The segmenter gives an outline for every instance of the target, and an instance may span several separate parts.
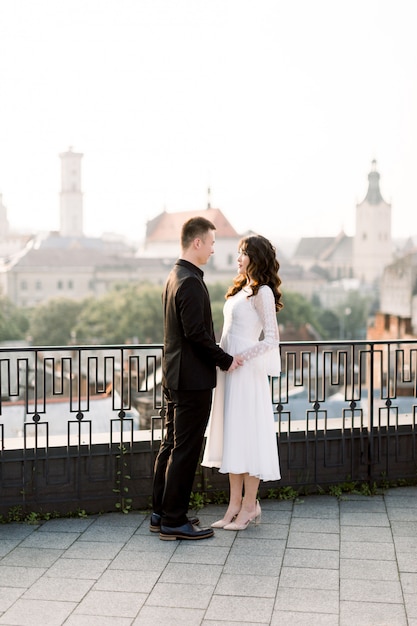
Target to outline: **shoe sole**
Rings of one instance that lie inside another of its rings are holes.
[[[155,533],[159,533],[160,531],[160,525],[156,526],[154,525],[150,525],[149,528],[150,532]],[[200,521],[197,517],[196,519],[193,523],[193,525],[199,525],[200,523]]]
[[[170,535],[160,533],[160,539],[165,541],[182,540],[180,539],[191,540],[198,540],[205,539],[213,537],[214,533],[214,532],[211,534],[209,534],[193,536],[177,534],[173,535],[169,534]]]
[[[149,528],[150,532],[156,533],[160,532],[160,526],[153,526],[151,524]]]

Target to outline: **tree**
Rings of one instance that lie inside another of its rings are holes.
[[[9,298],[0,295],[0,341],[4,342],[5,341],[22,340],[26,337],[29,326],[29,321],[26,313],[14,305]]]
[[[51,300],[32,309],[30,316],[29,332],[32,340],[33,345],[52,346],[57,345],[62,346],[69,345],[73,339],[73,330],[78,316],[83,305],[79,302],[72,300],[63,298],[59,299]]]
[[[161,292],[161,288],[153,285],[143,283],[134,285],[129,284],[119,285],[99,299],[90,299],[86,301],[74,328],[78,342],[98,344],[147,343],[161,343],[163,338],[163,326]]]

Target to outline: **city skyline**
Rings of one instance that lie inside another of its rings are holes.
[[[354,233],[356,204],[365,198],[372,159],[377,160],[382,195],[392,206],[392,237],[416,235],[414,185],[417,131],[417,46],[414,38],[411,0],[356,0],[346,3],[329,0],[284,2],[237,0],[208,1],[127,0],[123,3],[75,0],[22,2],[3,0],[0,6],[0,58],[1,110],[0,141],[0,188],[11,228],[59,229],[60,153],[69,149],[83,153],[84,233],[97,236],[110,230],[136,240],[144,237],[146,222],[163,211],[205,210],[210,195],[210,205],[220,209],[239,233],[249,229],[277,237],[336,236],[342,227],[349,236]]]

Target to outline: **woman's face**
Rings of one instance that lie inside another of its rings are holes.
[[[238,266],[238,273],[243,275],[247,275],[247,270],[250,260],[250,259],[247,253],[241,249],[238,252],[237,262]]]

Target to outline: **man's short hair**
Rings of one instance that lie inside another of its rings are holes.
[[[183,224],[181,232],[181,247],[186,250],[191,244],[195,238],[199,238],[204,239],[206,234],[211,230],[216,230],[215,225],[209,220],[200,216],[191,218]]]

